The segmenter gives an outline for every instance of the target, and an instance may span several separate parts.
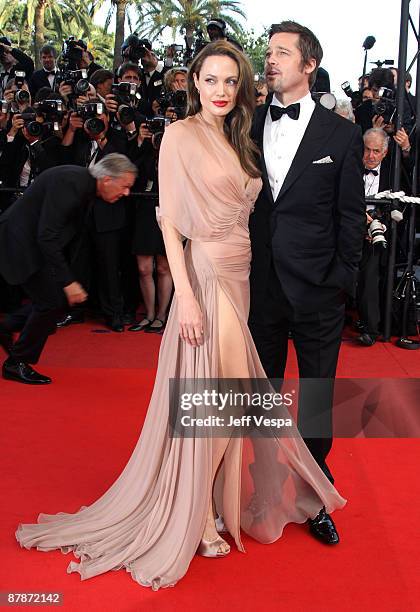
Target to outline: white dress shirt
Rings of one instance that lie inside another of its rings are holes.
[[[379,191],[380,173],[381,163],[378,166],[372,169],[378,172],[377,176],[370,173],[364,175],[364,180],[365,196],[372,196],[376,195]],[[369,203],[368,207],[371,208],[375,207]]]
[[[162,73],[162,72],[164,68],[164,64],[162,61],[158,61],[158,63],[155,70],[153,70],[150,72],[146,72],[145,75],[146,85],[148,85],[152,76],[153,76],[155,72]]]
[[[51,90],[52,89],[54,88],[55,74],[55,67],[53,68],[54,72],[50,72],[50,74],[44,67],[44,70],[47,74],[47,78],[49,82]]]
[[[315,102],[313,101],[310,92],[301,99],[296,101],[300,106],[300,114],[297,120],[291,118],[286,114],[276,121],[272,122],[270,110],[268,110],[265,121],[263,142],[265,163],[267,169],[268,177],[274,200],[276,200],[295,156],[308,125],[315,107]],[[271,104],[283,107],[274,94]]]

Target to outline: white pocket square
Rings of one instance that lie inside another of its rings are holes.
[[[329,156],[327,156],[318,160],[313,161],[312,163],[315,164],[322,164],[333,163],[333,159]]]

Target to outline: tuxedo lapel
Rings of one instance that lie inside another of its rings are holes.
[[[329,136],[333,127],[326,113],[331,113],[317,104],[308,125],[298,149],[274,205],[276,206],[288,190],[300,176],[308,164],[312,162],[323,143]]]
[[[274,201],[268,177],[264,154],[264,129],[266,116],[270,106],[272,96],[269,96],[265,105],[257,108],[256,115],[255,134],[256,142],[260,150],[261,156],[261,165],[263,185],[266,195],[270,203],[274,206]]]

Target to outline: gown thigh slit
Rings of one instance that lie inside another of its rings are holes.
[[[125,569],[136,582],[155,590],[173,585],[185,575],[201,541],[214,490],[217,508],[239,550],[243,550],[240,529],[264,544],[280,538],[286,523],[301,523],[316,516],[324,504],[328,513],[344,506],[345,502],[317,465],[294,425],[293,435],[252,438],[229,436],[220,439],[173,433],[170,422],[170,380],[233,378],[266,378],[247,325],[249,306],[249,275],[251,252],[247,221],[261,186],[261,179],[250,179],[245,188],[245,176],[236,154],[222,134],[197,115],[174,123],[165,130],[159,159],[160,217],[168,219],[187,240],[184,252],[185,264],[193,292],[203,313],[204,341],[200,347],[192,347],[180,339],[176,295],[173,300],[161,344],[154,388],[139,439],[126,465],[111,487],[95,501],[73,513],[40,514],[36,524],[20,524],[15,535],[21,546],[46,551],[59,548],[65,553],[72,552],[79,561],[69,563],[68,572],[78,572],[83,580],[111,570]],[[218,471],[215,459],[220,453],[224,455]]]

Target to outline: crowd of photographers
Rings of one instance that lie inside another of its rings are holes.
[[[4,37],[0,37],[0,215],[43,170],[66,163],[90,167],[107,154],[114,152],[123,153],[140,169],[133,196],[109,207],[97,197],[86,221],[87,237],[84,248],[68,255],[82,284],[86,287],[112,330],[123,331],[128,324],[131,331],[163,332],[172,289],[172,282],[154,212],[157,201],[157,164],[160,142],[167,124],[185,117],[187,102],[187,67],[192,58],[207,42],[200,32],[195,39],[185,39],[185,46],[171,45],[166,50],[164,58],[158,58],[148,40],[130,35],[121,47],[121,63],[115,72],[104,69],[96,63],[85,42],[71,37],[64,42],[60,55],[54,47],[47,44],[40,51],[41,70],[34,70],[33,60]],[[395,91],[398,74],[395,68],[379,68],[361,77],[357,91],[352,91],[348,82],[342,85],[348,100],[336,100],[330,93],[328,73],[320,68],[313,92],[317,101],[361,126],[364,136],[365,191],[367,198],[367,223],[366,242],[361,267],[358,298],[360,341],[370,347],[379,335],[381,315],[381,288],[383,284],[386,258],[386,231],[393,211],[381,209],[368,200],[378,192],[391,188],[391,174],[396,147],[400,147],[403,157],[401,184],[406,193],[410,192],[413,158],[412,146],[415,117],[415,98],[410,94],[411,76],[406,74],[406,98],[402,129],[395,131]],[[18,290],[0,283],[0,311],[14,309],[22,298]],[[208,40],[224,38],[239,46],[237,42],[227,36],[224,20],[214,19],[207,24]],[[256,74],[255,87],[256,104],[264,104],[268,93],[264,78]],[[83,320],[83,310],[71,310],[59,326]],[[146,310],[144,319],[139,322],[134,318],[141,296]],[[401,257],[404,257],[404,233],[402,229],[399,233]]]

